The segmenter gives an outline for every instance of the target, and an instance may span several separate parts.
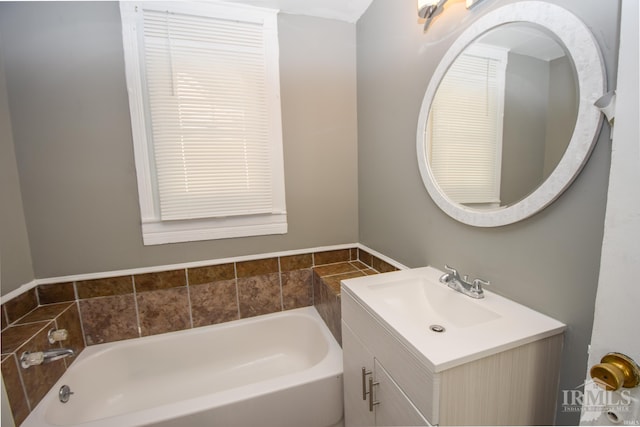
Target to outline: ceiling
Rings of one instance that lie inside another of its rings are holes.
[[[292,14],[305,15],[338,20],[355,23],[371,4],[372,0],[224,0],[233,3],[240,3],[264,7],[279,9],[283,12]]]

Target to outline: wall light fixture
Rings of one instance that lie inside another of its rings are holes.
[[[468,9],[475,5],[476,4],[482,1],[483,0],[466,0],[466,8]]]
[[[418,9],[418,13],[419,17],[426,20],[424,26],[425,32],[431,21],[437,13],[441,13],[442,7],[448,0],[417,0]],[[466,8],[468,9],[477,4],[483,0],[466,0]]]
[[[421,18],[429,20],[432,18],[435,13],[447,0],[418,0],[418,14]]]

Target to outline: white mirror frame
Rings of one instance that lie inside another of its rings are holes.
[[[420,173],[429,194],[436,204],[451,217],[465,224],[481,227],[497,227],[517,222],[535,214],[553,202],[575,179],[588,159],[597,139],[602,121],[602,114],[594,104],[605,93],[606,83],[604,66],[597,43],[590,31],[582,21],[564,8],[541,1],[523,1],[504,6],[486,14],[470,25],[457,39],[443,57],[428,85],[419,114],[417,134],[417,151]],[[502,25],[517,22],[536,24],[553,34],[566,49],[574,64],[579,88],[578,113],[574,131],[565,153],[552,173],[536,190],[515,204],[494,210],[481,210],[470,208],[452,201],[445,195],[437,184],[429,166],[428,152],[425,134],[429,110],[440,82],[453,62],[469,44],[488,31]]]

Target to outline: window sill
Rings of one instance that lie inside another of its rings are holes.
[[[223,239],[229,238],[281,234],[286,234],[288,229],[286,213],[281,214],[257,215],[242,217],[233,217],[199,220],[175,221],[167,221],[151,220],[143,222],[142,227],[144,246],[171,243]]]

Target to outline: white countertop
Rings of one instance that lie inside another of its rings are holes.
[[[567,327],[563,323],[508,299],[486,290],[484,299],[475,299],[449,288],[438,280],[443,272],[432,267],[424,267],[350,279],[342,281],[342,291],[347,293],[361,304],[429,367],[432,372],[439,372],[475,360],[561,333]],[[430,330],[431,325],[443,326],[446,330],[440,333]]]

